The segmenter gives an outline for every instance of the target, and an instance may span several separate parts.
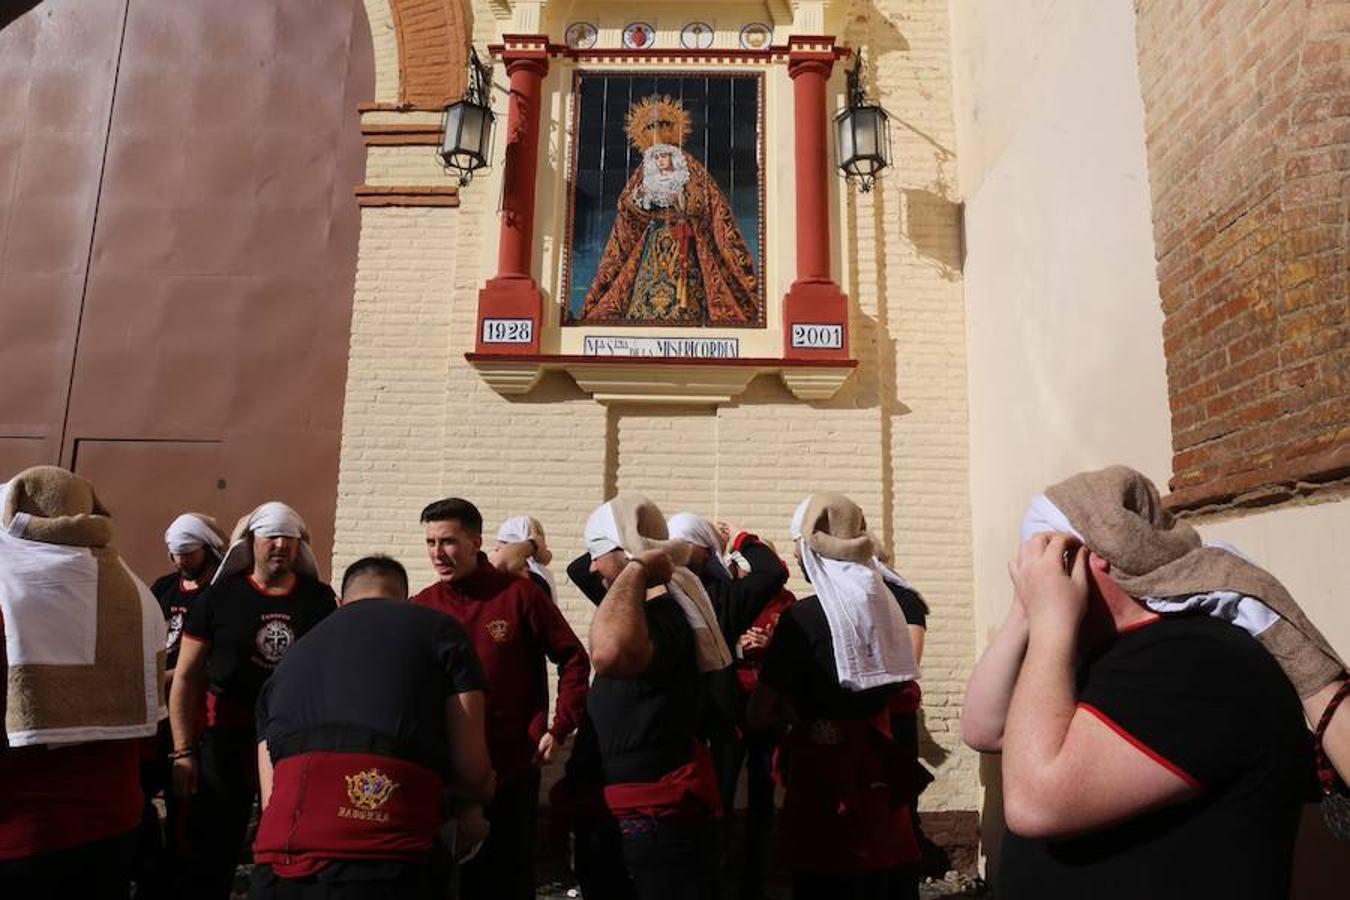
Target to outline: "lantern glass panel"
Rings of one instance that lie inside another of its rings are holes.
[[[464,103],[456,103],[448,108],[446,114],[442,148],[443,155],[450,156],[457,150],[460,144],[459,136],[462,128]]]
[[[852,111],[855,123],[855,141],[858,157],[874,157],[878,151],[878,121],[875,108],[869,107],[862,107]]]
[[[836,120],[837,138],[837,153],[839,165],[846,167],[850,165],[851,161],[855,154],[855,144],[853,136],[853,115],[852,110],[847,110]]]

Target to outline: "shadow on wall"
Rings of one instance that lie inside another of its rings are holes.
[[[965,255],[963,223],[964,205],[930,191],[921,189],[906,189],[904,193],[906,214],[905,232],[919,254],[937,263],[943,280],[955,282],[961,278]]]

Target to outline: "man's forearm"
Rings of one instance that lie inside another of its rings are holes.
[[[1343,699],[1335,712],[1323,737],[1323,748],[1330,761],[1344,782],[1350,783],[1350,697]],[[1302,701],[1310,730],[1316,728],[1328,704],[1344,681],[1339,679]]]
[[[170,723],[175,750],[194,746],[200,736],[199,727],[202,720],[201,709],[205,699],[206,679],[204,673],[176,671],[169,702]]]
[[[1063,745],[1076,709],[1076,699],[1074,687],[1075,635],[1066,629],[1031,630],[1026,654],[1012,694],[1003,741],[1003,774],[1005,794],[1010,805],[1017,800],[1042,798],[1047,795],[1055,761]]]
[[[643,605],[646,597],[646,570],[643,565],[630,563],[618,574],[593,617],[590,634],[592,663],[597,673],[624,676],[640,674],[650,661],[651,647]]]
[[[998,752],[1002,746],[1010,702],[1027,647],[1028,634],[1025,616],[1015,602],[1008,617],[978,661],[968,683],[961,714],[961,736],[966,744],[982,752]]]

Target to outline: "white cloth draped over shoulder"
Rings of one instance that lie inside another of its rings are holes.
[[[918,679],[919,672],[906,620],[884,580],[908,587],[904,580],[877,561],[875,540],[868,533],[861,509],[844,495],[821,492],[807,497],[795,510],[790,532],[799,549],[802,563],[824,611],[831,635],[838,679],[844,690],[857,691]]]
[[[10,747],[55,745],[146,737],[155,734],[158,722],[167,715],[163,692],[165,625],[157,601],[112,548],[110,516],[98,504],[87,481],[54,466],[44,466],[25,471],[0,485],[0,593],[8,668],[5,728]],[[77,496],[81,487],[93,503],[77,509],[36,509],[22,497],[45,493],[41,505],[60,495]]]

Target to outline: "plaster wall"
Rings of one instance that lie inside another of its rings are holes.
[[[981,648],[1006,611],[1010,597],[1006,569],[1026,504],[1046,486],[1079,470],[1120,462],[1136,467],[1164,488],[1170,471],[1170,433],[1141,101],[1135,57],[1133,8],[1127,0],[1088,4],[1064,0],[1027,5],[991,1],[952,4],[960,186],[965,205],[965,289],[969,351],[971,476],[977,642]]]

